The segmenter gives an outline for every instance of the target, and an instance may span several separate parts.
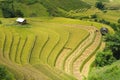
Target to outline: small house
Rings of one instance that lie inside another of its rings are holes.
[[[27,23],[26,20],[27,19],[21,18],[17,18],[16,21],[17,23],[22,24],[22,25]]]
[[[108,29],[104,27],[103,26],[100,30],[101,34],[104,35],[108,33]]]

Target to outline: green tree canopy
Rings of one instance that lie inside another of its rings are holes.
[[[5,66],[0,65],[0,80],[15,80],[13,76],[7,69]]]
[[[0,5],[1,9],[2,9],[2,13],[5,18],[9,18],[18,17],[23,17],[25,15],[19,10],[15,10],[14,7],[14,1],[12,0],[5,0],[7,1],[3,1]]]
[[[120,19],[118,19],[118,23],[120,23]]]
[[[103,66],[109,65],[115,61],[116,60],[113,56],[112,52],[110,51],[105,51],[103,52],[98,52],[98,53],[95,60],[96,66],[102,67]]]
[[[120,59],[120,33],[118,32],[114,33],[116,34],[110,35],[111,34],[106,35],[105,42],[106,40],[107,45],[107,49],[109,49],[113,52],[113,56],[117,59]]]
[[[102,2],[96,2],[96,6],[95,4],[96,8],[97,8],[101,10],[103,10],[105,6],[104,5]]]
[[[9,1],[7,0],[3,2],[2,1],[1,6],[2,12],[4,17],[7,18],[11,17],[15,17],[15,14],[13,5],[13,1],[11,0]]]

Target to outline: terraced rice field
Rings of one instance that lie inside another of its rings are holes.
[[[83,78],[87,76],[89,69],[90,64],[93,62],[96,51],[98,50],[101,44],[101,36],[100,31],[96,32],[97,28],[93,26],[72,25],[63,23],[58,23],[52,22],[48,20],[34,19],[28,19],[29,23],[29,25],[19,25],[15,23],[14,24],[15,19],[8,19],[10,20],[3,19],[4,24],[0,24],[0,34],[1,32],[0,39],[0,64],[7,66],[9,70],[13,73],[14,73],[16,80],[83,80]]]

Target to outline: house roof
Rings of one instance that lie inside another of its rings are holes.
[[[16,21],[19,22],[24,22],[26,20],[23,18],[17,18]]]

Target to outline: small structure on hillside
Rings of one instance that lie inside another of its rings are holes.
[[[104,35],[108,33],[108,29],[104,27],[103,26],[100,30],[101,34]]]
[[[26,24],[27,23],[26,19],[22,18],[18,18],[17,17],[16,22],[22,25]]]

